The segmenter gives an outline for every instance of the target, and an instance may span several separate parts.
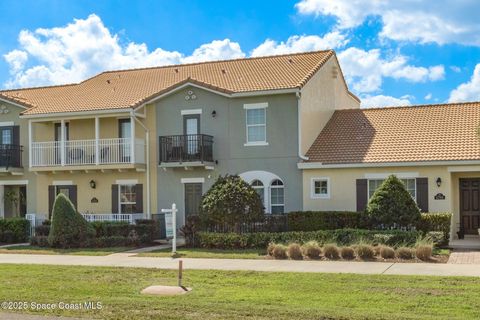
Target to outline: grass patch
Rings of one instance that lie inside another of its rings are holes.
[[[264,259],[266,255],[266,250],[256,249],[234,250],[208,249],[198,248],[177,248],[177,253],[174,257],[183,258],[207,258],[230,259]],[[136,256],[153,257],[172,257],[171,249],[161,249],[150,252],[140,253]]]
[[[450,249],[442,248],[436,248],[434,247],[433,251],[433,255],[445,256],[449,256],[451,252],[451,250]]]
[[[127,251],[133,249],[130,247],[117,247],[95,248],[83,248],[61,249],[43,247],[33,246],[11,246],[13,247],[0,248],[0,254],[8,253],[23,254],[34,254],[57,255],[65,254],[72,255],[84,255],[99,256],[103,256],[119,252]]]
[[[446,277],[336,274],[245,272],[186,270],[184,274],[184,285],[194,288],[190,294],[174,297],[143,296],[139,293],[145,287],[154,284],[175,285],[176,272],[172,270],[70,266],[14,265],[0,265],[0,301],[23,301],[41,303],[81,303],[85,301],[102,302],[102,310],[44,310],[35,313],[107,319],[320,319],[480,319],[480,310],[477,303],[480,299],[480,278],[466,277]]]

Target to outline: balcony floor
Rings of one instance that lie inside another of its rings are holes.
[[[30,170],[31,171],[40,173],[41,171],[46,173],[51,172],[80,171],[132,171],[143,172],[147,169],[145,164],[136,164],[126,163],[124,164],[110,164],[88,165],[79,165],[71,166],[73,165],[57,166],[45,166],[31,167]]]

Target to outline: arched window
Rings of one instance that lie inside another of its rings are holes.
[[[264,187],[263,183],[259,180],[253,180],[251,184],[253,189],[257,192],[261,199],[262,203],[265,207],[265,205],[264,198],[265,200],[264,191]]]
[[[278,179],[276,179],[272,181],[270,188],[270,192],[271,212],[273,214],[280,214],[284,213],[284,185],[282,181]]]

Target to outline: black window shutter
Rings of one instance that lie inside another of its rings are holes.
[[[78,210],[77,203],[77,187],[76,185],[73,185],[69,186],[69,198],[72,203],[74,206],[76,210]]]
[[[428,193],[428,178],[417,178],[416,181],[416,196],[417,204],[421,211],[423,212],[427,212],[429,211],[428,202],[429,198]]]
[[[112,184],[112,213],[117,214],[115,213],[119,213],[119,206],[118,208],[119,202],[119,185],[117,184]]]
[[[12,125],[12,144],[17,146],[20,145],[20,127],[18,125],[14,125],[13,127]]]
[[[143,185],[141,184],[136,184],[135,188],[136,194],[136,213],[143,213]]]
[[[51,185],[49,185],[48,188],[48,192],[49,210],[49,214],[48,215],[50,219],[51,217],[53,209],[53,206],[55,198],[55,186]]]
[[[368,187],[367,189],[368,180],[366,179],[357,179],[356,182],[356,198],[357,208],[356,208],[358,212],[363,212],[366,208],[368,200]]]

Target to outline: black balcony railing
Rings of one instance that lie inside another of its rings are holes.
[[[9,167],[20,168],[22,167],[22,158],[23,146],[10,144],[0,144],[0,167],[4,167],[9,168]]]
[[[209,135],[199,134],[195,134],[191,135],[182,135],[160,136],[159,139],[160,163],[171,162],[213,162],[213,137]]]

